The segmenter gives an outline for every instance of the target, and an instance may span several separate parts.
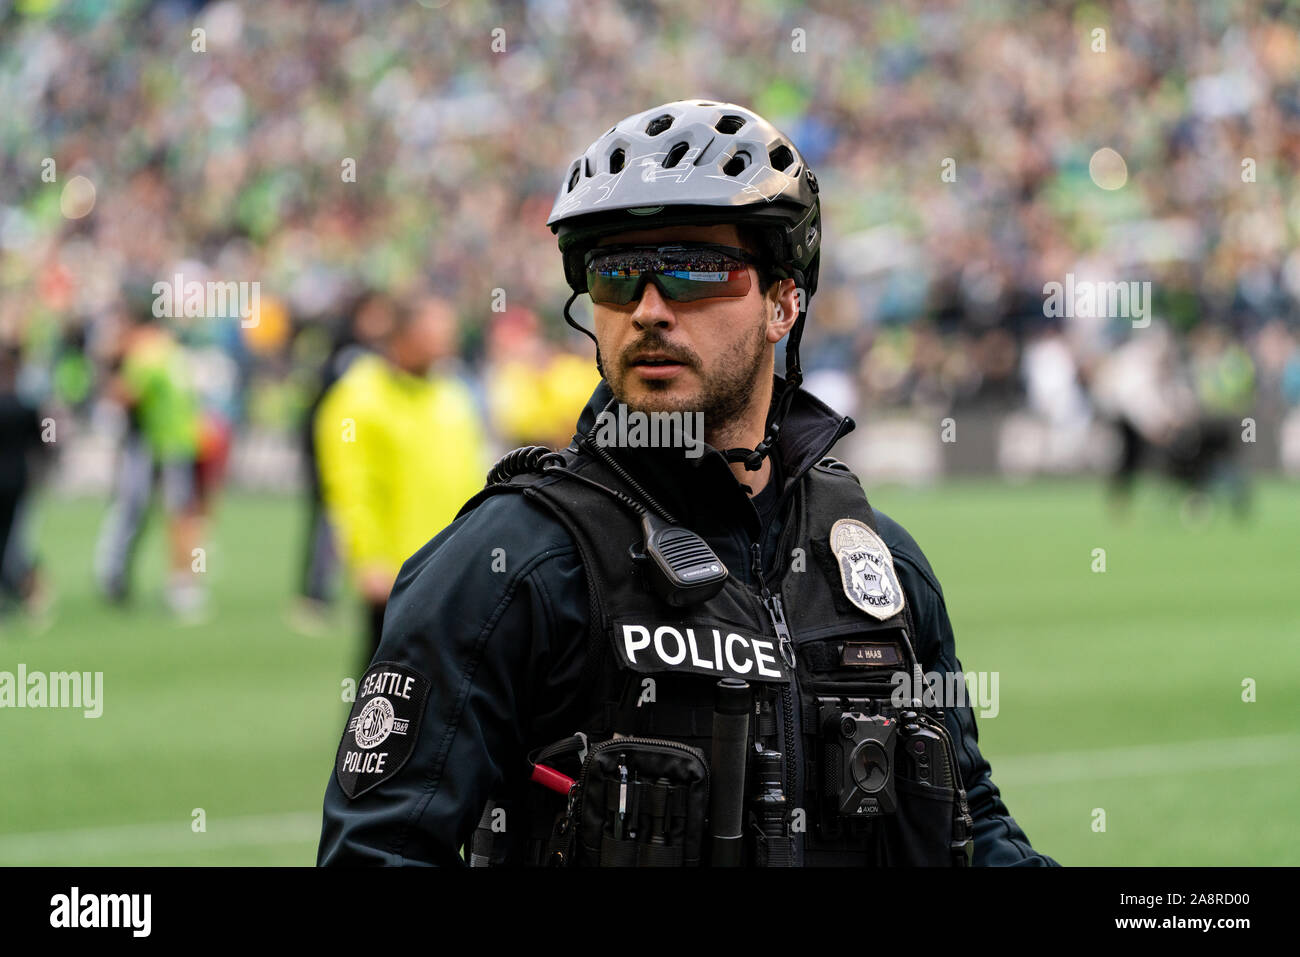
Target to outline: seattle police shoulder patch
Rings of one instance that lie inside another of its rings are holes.
[[[336,759],[336,774],[340,787],[349,798],[353,799],[396,774],[406,762],[413,751],[430,684],[427,679],[409,667],[389,662],[379,662],[371,665],[361,680]]]
[[[904,595],[888,548],[878,534],[861,521],[846,518],[835,521],[830,533],[830,546],[836,558],[845,594],[856,607],[881,621],[899,613],[904,608]]]

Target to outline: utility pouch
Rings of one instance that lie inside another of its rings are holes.
[[[899,777],[895,782],[898,795],[898,810],[892,818],[884,822],[881,833],[884,862],[887,866],[948,867],[953,865],[951,841],[954,825],[956,793],[954,789],[929,786]]]
[[[590,747],[576,786],[572,817],[576,837],[573,862],[581,866],[700,866],[709,804],[709,769],[702,750],[662,738],[616,737]]]
[[[922,718],[919,724],[908,725],[900,751],[902,759],[895,783],[898,794],[898,807],[894,817],[884,822],[881,832],[883,864],[891,866],[921,866],[932,867],[969,866],[973,850],[971,822],[956,756],[947,735],[934,732],[937,722]]]

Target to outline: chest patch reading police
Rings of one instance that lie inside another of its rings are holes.
[[[670,623],[619,619],[614,622],[614,646],[624,667],[637,672],[687,672],[716,677],[734,677],[752,681],[787,681],[788,677],[774,638],[739,632],[736,628],[711,621],[674,622]]]
[[[355,798],[397,773],[408,759],[413,751],[429,688],[429,681],[413,669],[393,663],[373,663],[361,680],[336,759],[336,775],[341,788],[349,798]]]
[[[836,558],[845,594],[856,607],[880,620],[892,617],[904,608],[904,596],[888,548],[876,533],[862,522],[852,519],[840,519],[833,524],[830,534],[830,546]]]

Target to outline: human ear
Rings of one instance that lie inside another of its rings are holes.
[[[773,302],[773,312],[768,322],[769,341],[777,342],[790,331],[798,317],[798,299],[794,279],[785,279],[780,283],[778,295]]]

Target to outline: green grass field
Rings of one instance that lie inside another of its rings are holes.
[[[1300,778],[1300,485],[1261,482],[1253,518],[1241,526],[1220,514],[1198,529],[1185,529],[1167,489],[1144,487],[1127,523],[1112,520],[1094,483],[1071,481],[1016,486],[992,482],[874,490],[873,502],[907,527],[926,551],[943,585],[965,670],[999,672],[999,714],[980,720],[980,742],[1008,805],[1035,845],[1067,865],[1300,865],[1296,810]],[[231,496],[222,503],[206,559],[214,613],[209,623],[185,627],[172,623],[161,602],[162,542],[155,524],[142,547],[136,602],[128,610],[103,606],[91,590],[90,555],[104,505],[89,501],[45,501],[38,524],[41,552],[59,593],[46,628],[11,619],[0,632],[0,670],[104,672],[104,714],[90,720],[77,710],[1,710],[0,864],[311,864],[315,858],[322,795],[346,712],[340,689],[355,668],[360,616],[345,602],[324,636],[304,638],[285,624],[301,531],[299,505],[290,500]],[[1106,549],[1106,572],[1093,572],[1094,548]],[[1242,683],[1255,680],[1257,701],[1242,702]],[[1105,812],[1105,831],[1094,831],[1094,808]],[[192,828],[194,810],[202,808],[206,830]]]

